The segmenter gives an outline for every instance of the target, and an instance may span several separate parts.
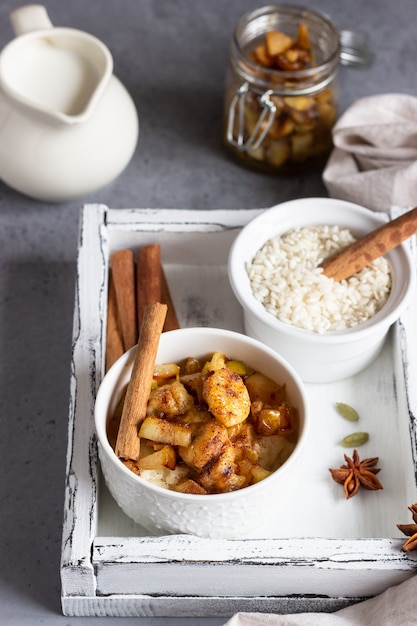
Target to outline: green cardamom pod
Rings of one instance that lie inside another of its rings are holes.
[[[359,419],[359,415],[356,410],[352,407],[345,403],[338,402],[337,404],[336,402],[336,407],[340,415],[341,415],[348,420],[353,422],[354,421],[358,421]]]
[[[357,447],[362,445],[366,443],[369,439],[369,434],[366,432],[355,432],[345,437],[340,441],[340,445],[347,447]]]

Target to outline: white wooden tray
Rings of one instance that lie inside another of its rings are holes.
[[[72,616],[228,616],[239,610],[284,613],[312,611],[332,611],[378,593],[417,573],[417,554],[400,551],[405,538],[395,524],[412,522],[407,506],[417,501],[416,477],[417,473],[417,300],[392,329],[380,358],[361,374],[336,384],[307,386],[315,423],[303,464],[303,480],[288,502],[283,502],[284,514],[267,519],[261,532],[238,541],[206,540],[187,535],[151,536],[122,513],[106,490],[100,473],[93,419],[94,399],[103,374],[109,254],[118,248],[138,249],[146,243],[159,242],[162,259],[181,325],[217,326],[243,332],[241,310],[229,287],[226,263],[230,245],[240,228],[259,212],[254,210],[218,211],[111,209],[101,205],[86,205],[81,212],[74,320],[69,430],[61,572],[63,614]],[[361,493],[346,502],[341,486],[333,482],[327,468],[341,466],[345,450],[337,442],[354,428],[335,412],[335,402],[346,402],[355,407],[361,416],[360,429],[370,432],[370,441],[359,449],[361,456],[378,456],[383,491]]]

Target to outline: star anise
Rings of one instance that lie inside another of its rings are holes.
[[[343,484],[346,499],[353,497],[358,491],[361,486],[368,490],[375,490],[384,489],[376,475],[381,470],[375,467],[378,461],[378,457],[370,458],[360,461],[359,455],[356,448],[353,453],[353,459],[349,458],[346,454],[344,456],[346,464],[337,469],[329,469],[334,480],[338,483]]]
[[[402,547],[404,551],[408,551],[417,550],[417,502],[408,507],[412,514],[413,519],[415,523],[411,524],[396,524],[399,530],[409,537]]]

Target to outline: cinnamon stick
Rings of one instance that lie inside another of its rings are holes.
[[[138,434],[140,426],[146,415],[147,404],[151,388],[156,358],[160,336],[162,332],[167,310],[167,305],[155,302],[147,305],[144,312],[143,322],[140,329],[139,340],[135,353],[133,367],[126,393],[116,445],[115,452],[118,457],[125,460],[138,460],[139,456],[140,442]]]
[[[174,330],[179,328],[180,326],[171,294],[165,273],[163,267],[161,267],[161,301],[167,305],[167,314],[164,326],[164,331]]]
[[[417,233],[417,207],[399,217],[386,223],[363,237],[339,252],[326,258],[320,265],[323,269],[323,274],[328,277],[338,281],[348,278],[368,265],[374,260],[382,256],[413,235]]]
[[[107,371],[124,352],[123,342],[121,332],[118,321],[116,295],[112,274],[110,271],[109,279],[108,298],[107,317],[106,340],[105,370]]]
[[[137,256],[136,271],[137,312],[138,326],[140,328],[144,315],[145,306],[150,302],[161,302],[161,273],[160,246],[154,242],[141,248]]]
[[[112,274],[115,288],[119,323],[122,334],[124,350],[128,350],[137,343],[138,338],[135,297],[135,270],[134,255],[132,251],[125,249],[113,253],[110,258]]]

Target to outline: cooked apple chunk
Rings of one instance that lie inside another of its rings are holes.
[[[193,494],[198,495],[202,495],[207,494],[207,491],[195,481],[191,479],[187,479],[175,485],[174,490],[183,493]]]
[[[176,446],[189,446],[191,442],[191,431],[188,427],[157,417],[150,416],[145,418],[139,430],[139,437],[147,439],[152,441],[159,442]]]
[[[184,414],[193,407],[193,399],[189,394],[183,384],[179,380],[167,385],[164,385],[156,390],[151,396],[148,402],[147,415],[176,417],[178,415]]]
[[[260,401],[254,401],[251,406],[251,410],[256,432],[261,435],[270,435],[286,433],[290,433],[293,428],[293,421],[295,417],[292,406],[285,404],[273,407],[266,406]]]
[[[266,404],[271,405],[280,404],[285,401],[286,395],[286,390],[285,385],[280,385],[261,373],[257,372],[246,378],[245,383],[248,390],[251,401],[261,401]]]
[[[166,467],[171,470],[175,469],[176,465],[176,457],[175,448],[171,446],[166,445],[159,450],[155,452],[148,455],[142,457],[138,462],[139,470],[145,470],[156,469],[162,467]]]

